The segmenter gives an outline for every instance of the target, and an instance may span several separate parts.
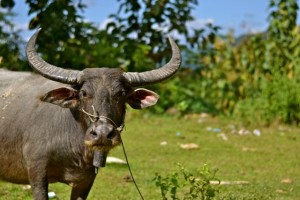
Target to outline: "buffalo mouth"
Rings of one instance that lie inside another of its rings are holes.
[[[87,135],[84,139],[84,142],[85,146],[89,148],[89,149],[101,151],[108,151],[117,146],[121,144],[121,138],[120,134],[115,134],[113,138],[106,138],[100,137],[102,138],[96,138],[98,139],[88,136]]]
[[[87,147],[93,150],[102,151],[108,151],[114,147],[115,146],[111,140],[109,140],[104,143],[105,142],[98,143],[93,141],[87,140],[84,141],[84,142]]]

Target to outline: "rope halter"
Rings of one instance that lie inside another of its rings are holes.
[[[81,109],[82,112],[87,115],[92,123],[94,123],[99,120],[102,119],[104,119],[110,122],[116,130],[120,133],[121,133],[124,127],[124,123],[122,124],[118,127],[114,121],[108,117],[104,116],[103,115],[99,116],[95,109],[93,105],[91,106],[93,110],[93,114],[90,113],[86,111],[82,108]]]

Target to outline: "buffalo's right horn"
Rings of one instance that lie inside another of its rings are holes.
[[[43,76],[51,80],[63,83],[70,84],[80,84],[80,80],[81,72],[76,70],[69,70],[57,67],[46,62],[41,58],[38,55],[35,49],[35,45],[37,36],[39,33],[41,29],[39,29],[33,34],[29,40],[26,48],[26,52],[27,58],[30,64],[33,68],[35,70]]]
[[[130,86],[140,86],[160,82],[164,80],[169,78],[175,74],[179,68],[181,63],[181,58],[180,51],[178,47],[171,37],[169,37],[170,45],[171,43],[172,53],[172,57],[170,61],[162,67],[160,68],[149,71],[143,72],[125,72],[123,75],[127,81],[132,85]]]

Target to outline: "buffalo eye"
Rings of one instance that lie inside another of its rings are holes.
[[[126,97],[126,92],[127,91],[123,90],[120,92],[120,96],[124,97],[125,95]]]
[[[113,94],[113,99],[118,102],[119,100],[126,96],[126,94],[125,90],[122,90],[120,91],[114,95]]]
[[[87,92],[85,90],[81,90],[79,94],[81,98],[85,98],[88,97]]]
[[[126,97],[126,91],[125,90],[121,90],[120,92],[120,96],[125,97]]]

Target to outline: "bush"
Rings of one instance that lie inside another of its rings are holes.
[[[209,200],[214,198],[218,192],[217,186],[211,185],[210,181],[216,180],[215,175],[218,170],[210,170],[208,165],[204,164],[195,176],[191,173],[185,168],[178,163],[178,169],[174,172],[170,173],[165,178],[158,174],[156,176],[153,180],[155,182],[156,186],[160,188],[161,194],[163,199],[165,200],[169,197],[174,200],[175,199],[180,199],[189,200],[196,199]]]

